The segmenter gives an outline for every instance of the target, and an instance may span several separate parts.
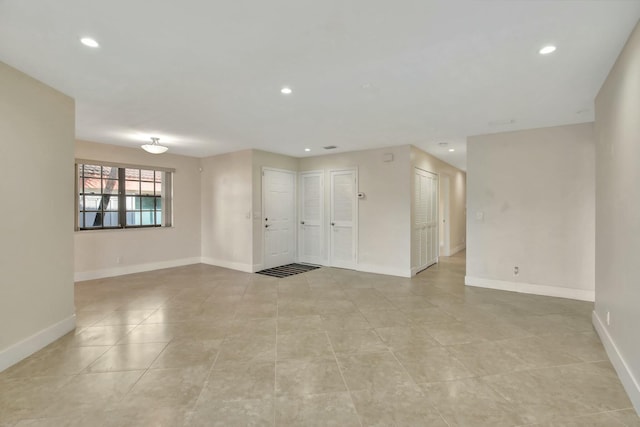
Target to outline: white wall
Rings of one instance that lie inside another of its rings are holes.
[[[253,229],[253,271],[258,271],[263,269],[264,248],[263,243],[264,232],[262,217],[262,168],[266,167],[297,172],[300,159],[278,154],[259,150],[251,150],[252,160],[252,191]]]
[[[451,255],[465,248],[466,240],[466,173],[452,166],[417,148],[412,146],[411,151],[411,190],[413,195],[414,178],[413,180],[413,171],[415,167],[444,176],[449,177],[450,202],[450,241]],[[443,204],[442,194],[439,194],[439,203]],[[413,199],[411,212],[413,213]]]
[[[330,181],[329,170],[353,167],[358,167],[358,191],[366,193],[365,199],[358,200],[358,270],[403,276],[410,276],[410,208],[411,204],[410,191],[410,146],[403,146],[300,158],[299,171],[325,170],[325,218],[329,218],[329,207]],[[394,157],[392,162],[384,162],[382,156],[390,152]],[[328,233],[325,240],[325,260],[328,256]]]
[[[595,146],[592,123],[470,137],[467,145],[468,207],[467,236],[467,284],[471,285],[587,300],[593,300],[594,291],[595,223]],[[519,275],[513,276],[514,265],[519,267]]]
[[[0,217],[0,371],[15,363],[73,329],[75,325],[73,287],[73,225],[74,177],[73,168],[74,131],[74,100],[0,62],[0,169],[3,175],[0,185],[2,200]]]
[[[104,161],[150,166],[174,168],[173,183],[173,227],[133,229],[76,231],[74,235],[75,249],[75,272],[76,280],[84,280],[189,264],[200,262],[201,239],[200,224],[200,161],[196,158],[170,154],[154,155],[137,148],[131,148],[81,141],[76,141],[75,154],[77,159]]]
[[[201,225],[202,237],[201,254],[203,262],[211,264],[248,272],[253,271],[253,222],[252,217],[253,205],[252,154],[251,150],[245,150],[201,159],[202,171],[201,175],[202,219]]]
[[[640,324],[640,117],[640,24],[635,29],[596,98],[596,117],[595,126],[597,143],[596,154],[596,232],[595,305],[594,322],[610,357],[637,411],[640,412],[640,334],[637,329]],[[605,321],[610,312],[610,325]]]

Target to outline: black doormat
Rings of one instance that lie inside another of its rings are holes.
[[[295,263],[286,265],[263,270],[256,273],[273,277],[282,278],[306,272],[320,268],[320,266],[304,264]]]

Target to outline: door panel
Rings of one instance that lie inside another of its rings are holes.
[[[414,258],[413,263],[417,272],[437,262],[438,255],[438,175],[416,168],[414,176],[414,222],[413,226],[414,238]]]
[[[331,187],[330,196],[330,246],[329,261],[331,266],[354,269],[356,265],[357,237],[357,174],[355,169],[348,170],[336,170],[330,171],[330,183]]]
[[[294,190],[295,184],[295,172],[263,169],[263,227],[264,233],[264,268],[268,268],[293,263],[295,259],[295,194]]]
[[[324,172],[305,172],[300,174],[299,184],[300,192],[299,231],[299,261],[315,264],[319,264],[323,263],[324,239]]]

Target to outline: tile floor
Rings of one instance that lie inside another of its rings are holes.
[[[411,280],[328,268],[281,279],[198,265],[80,283],[76,284],[77,330],[0,374],[0,426],[368,426],[640,426],[639,421],[591,325],[591,303],[464,287],[464,254],[448,258]]]

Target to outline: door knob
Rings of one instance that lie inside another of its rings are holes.
[[[330,225],[335,226],[335,223],[333,222],[330,223],[332,224]]]
[[[270,226],[267,224],[265,224],[265,228],[268,228]]]
[[[306,223],[303,221],[302,221],[299,223],[303,225]]]

